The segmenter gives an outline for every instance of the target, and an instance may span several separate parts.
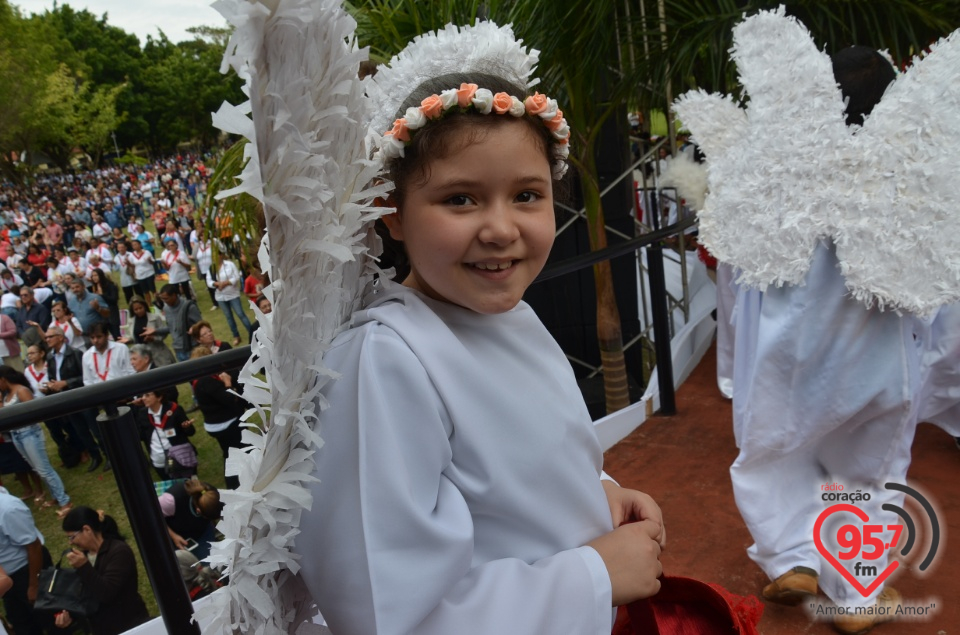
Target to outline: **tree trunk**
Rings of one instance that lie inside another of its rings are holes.
[[[604,261],[593,266],[597,303],[597,335],[603,371],[606,408],[608,414],[624,408],[630,404],[630,399],[622,339],[620,317],[615,295],[610,261]],[[581,173],[581,182],[586,212],[591,250],[595,251],[607,247],[607,241],[603,211],[598,184],[595,180],[596,170],[595,162],[591,150]]]

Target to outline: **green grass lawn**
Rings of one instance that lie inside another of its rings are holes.
[[[103,510],[114,518],[131,546],[136,545],[113,473],[99,470],[87,474],[88,463],[83,463],[71,469],[61,467],[55,445],[47,434],[47,450],[53,465],[57,470],[74,505],[83,505]],[[202,414],[199,410],[190,415],[198,431],[191,439],[199,454],[199,477],[219,488],[224,486],[223,459],[218,443],[204,431]],[[39,509],[31,501],[27,501],[34,515],[35,520],[55,561],[61,552],[69,546],[56,513],[56,507]],[[211,323],[217,338],[230,342],[232,337],[222,312],[211,310],[212,302],[203,282],[198,279],[195,271],[193,277],[193,285],[203,319]],[[159,615],[154,594],[149,584],[140,556],[139,549],[135,549],[138,562],[138,586],[152,617]],[[179,387],[180,405],[188,409],[192,405],[191,388],[187,383]],[[22,486],[11,475],[7,475],[3,483],[15,497],[23,494]],[[242,344],[246,346],[248,337],[243,325],[238,323]],[[253,313],[244,300],[245,313],[253,322]],[[121,308],[126,306],[121,293]],[[151,476],[157,477],[151,467]],[[164,283],[158,282],[158,288]]]

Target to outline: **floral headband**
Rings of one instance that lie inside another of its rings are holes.
[[[404,157],[406,145],[411,142],[412,134],[432,120],[438,119],[456,106],[463,112],[471,107],[481,114],[509,114],[517,118],[527,115],[539,116],[558,142],[555,161],[552,167],[553,177],[559,181],[568,168],[565,160],[569,155],[570,129],[556,101],[537,92],[523,101],[504,92],[495,93],[474,84],[462,83],[459,89],[449,89],[422,99],[421,106],[408,108],[403,118],[395,120],[392,129],[383,134],[381,148],[387,160]]]

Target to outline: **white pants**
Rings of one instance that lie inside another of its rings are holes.
[[[835,482],[843,485],[845,493],[870,493],[871,501],[854,503],[869,514],[870,524],[898,524],[899,517],[880,508],[886,501],[902,506],[902,494],[883,488],[886,482],[904,483],[918,414],[921,352],[925,337],[924,325],[914,317],[867,309],[848,296],[832,245],[820,244],[803,285],[758,291],[740,288],[737,299],[734,386],[734,430],[740,454],[730,470],[737,505],[755,542],[747,552],[772,580],[798,565],[820,571],[820,587],[838,606],[864,606],[872,603],[882,584],[865,598],[816,550],[812,530],[819,514],[837,501],[823,501],[824,485]],[[831,553],[838,552],[830,544],[841,524],[850,523],[859,528],[863,523],[847,512],[833,516],[820,534]],[[853,559],[845,561],[848,571],[858,562],[885,570],[886,556],[876,560]],[[885,530],[880,536],[889,543],[893,533]]]

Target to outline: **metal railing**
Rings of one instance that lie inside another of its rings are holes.
[[[6,432],[24,426],[92,408],[104,408],[105,412],[98,417],[105,447],[142,559],[167,631],[181,635],[200,635],[199,627],[193,620],[193,607],[170,542],[146,458],[141,448],[137,427],[129,408],[117,406],[117,402],[145,392],[183,383],[201,377],[242,367],[250,355],[250,347],[242,347],[193,360],[189,360],[100,384],[75,389],[0,409],[0,432]]]
[[[688,212],[685,223],[680,215],[687,209],[679,203],[676,188],[660,188],[661,163],[660,150],[669,147],[669,139],[665,138],[653,143],[631,135],[630,141],[644,145],[646,150],[608,183],[600,193],[601,198],[628,179],[635,179],[633,219],[635,232],[633,237],[605,223],[604,228],[608,236],[624,239],[623,245],[635,240],[635,236],[648,234],[659,231],[667,222],[662,213],[655,213],[654,207],[663,208],[658,203],[665,197],[677,202],[676,206],[679,222],[667,228],[671,235],[677,234],[676,257],[680,270],[680,296],[676,296],[663,284],[662,290],[666,297],[668,307],[667,320],[671,334],[676,331],[674,310],[679,310],[685,320],[689,319],[691,298],[689,287],[686,244],[683,230],[695,223],[694,215]],[[637,263],[640,273],[638,280],[639,293],[638,297],[642,328],[631,340],[623,343],[624,352],[637,344],[656,340],[656,320],[653,316],[653,308],[647,303],[647,287],[652,273],[639,257]],[[577,209],[555,201],[556,207],[571,216],[556,230],[557,237],[570,228],[578,221],[586,221],[587,216],[585,206]],[[567,358],[573,364],[589,371],[588,377],[594,377],[602,372],[602,368],[568,353]],[[646,203],[642,206],[645,213],[642,222],[640,211],[637,207],[637,191],[641,194]],[[650,298],[661,291],[657,284],[658,289],[650,289]],[[638,249],[649,243],[641,242],[634,243]],[[625,255],[629,249],[613,256]],[[654,352],[658,357],[660,352],[654,346]],[[653,166],[651,171],[645,166]]]

